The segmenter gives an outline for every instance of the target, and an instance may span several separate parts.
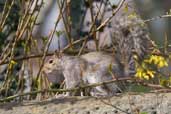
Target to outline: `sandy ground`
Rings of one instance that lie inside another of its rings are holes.
[[[171,114],[171,93],[162,93],[158,94],[148,93],[149,94],[145,94],[133,95],[127,94],[119,96],[115,96],[110,98],[103,98],[83,97],[70,97],[54,99],[51,99],[43,101],[34,101],[24,102],[16,103],[18,102],[8,103],[1,103],[0,106],[0,114]]]

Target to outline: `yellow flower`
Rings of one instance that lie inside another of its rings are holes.
[[[14,65],[18,63],[13,60],[12,59],[10,63]]]
[[[130,19],[136,18],[137,16],[138,15],[134,12],[133,12],[129,14],[128,17]]]
[[[162,68],[163,67],[168,66],[168,64],[165,58],[161,56],[155,55],[151,55],[149,59],[145,59],[144,62],[151,64],[153,63],[153,64],[157,65],[158,68]]]
[[[154,78],[154,74],[157,72],[153,71],[147,70],[147,74],[152,78]]]
[[[160,68],[167,66],[168,66],[168,63],[164,60],[163,60],[159,62],[157,66]]]
[[[143,78],[147,80],[149,80],[149,76],[144,74]]]
[[[155,57],[157,58],[156,64],[158,68],[162,68],[163,67],[168,66],[168,64],[164,57],[160,56]]]
[[[137,68],[137,73],[135,74],[140,75],[141,75],[142,69],[141,68]]]
[[[138,60],[138,56],[137,55],[133,55],[133,58],[136,60]]]
[[[137,70],[135,76],[141,78],[143,77],[143,72],[145,71],[141,68],[137,68]]]
[[[147,70],[147,71],[141,68],[137,68],[137,70],[135,76],[141,79],[144,79],[149,80],[150,78],[154,78],[154,76],[156,72],[151,70]]]
[[[18,63],[13,60],[11,60],[9,64],[9,69],[12,69],[14,65],[16,65]]]

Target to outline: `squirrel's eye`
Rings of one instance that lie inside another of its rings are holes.
[[[54,62],[53,61],[52,59],[50,60],[49,61],[50,64]]]

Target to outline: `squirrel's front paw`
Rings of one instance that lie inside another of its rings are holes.
[[[64,98],[68,96],[67,94],[57,94],[59,95],[55,95],[55,98],[59,99],[60,98]]]

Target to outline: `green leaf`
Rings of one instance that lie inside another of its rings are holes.
[[[55,32],[57,37],[58,37],[65,31],[57,31]]]

